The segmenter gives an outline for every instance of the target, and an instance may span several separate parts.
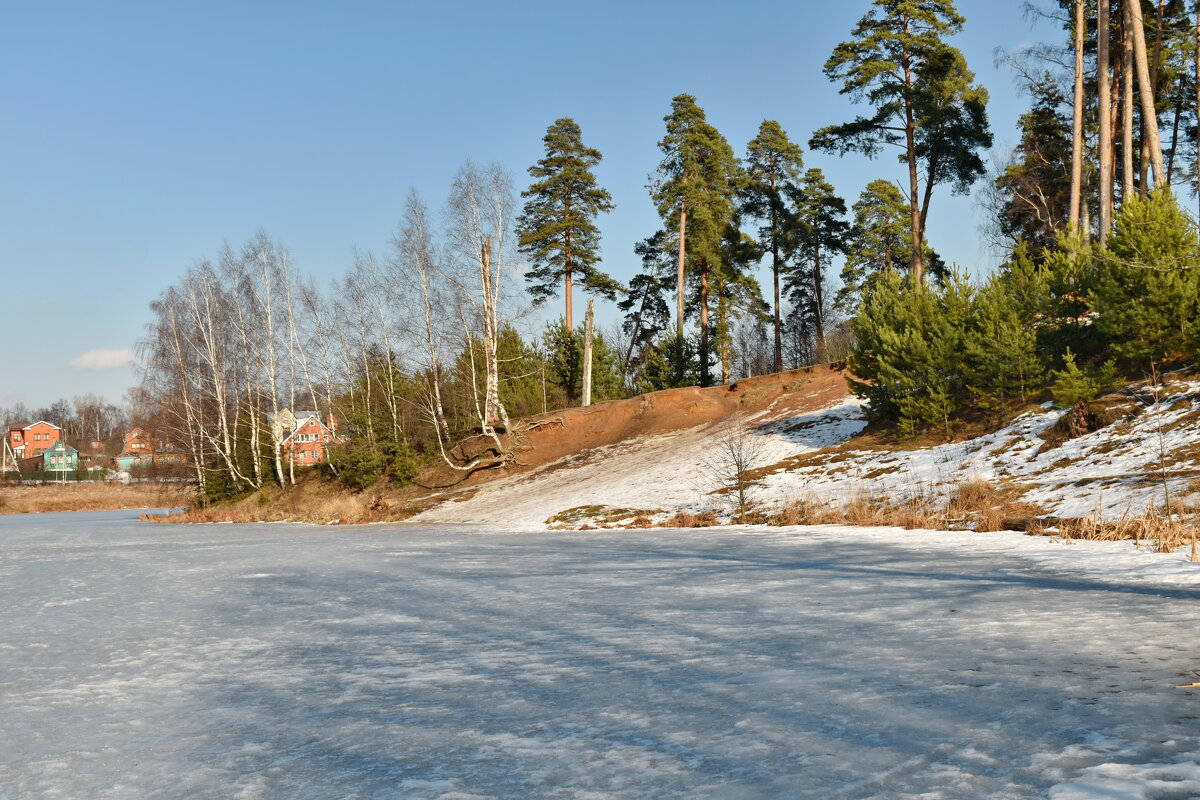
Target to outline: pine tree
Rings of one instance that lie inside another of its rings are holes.
[[[849,380],[851,391],[868,402],[867,411],[871,418],[895,422],[901,435],[909,436],[924,428],[941,426],[949,436],[955,417],[970,397],[963,383],[964,367],[963,342],[971,312],[971,287],[960,275],[952,275],[940,289],[918,286],[895,271],[883,274],[872,284],[852,325],[856,341],[850,360],[850,370],[855,377]]]
[[[624,315],[622,329],[629,339],[622,363],[623,374],[633,383],[650,348],[670,324],[670,313],[665,296],[675,284],[674,245],[665,232],[660,231],[636,244],[634,250],[642,262],[642,270],[631,279],[626,295],[617,305]]]
[[[834,188],[825,178],[822,171],[814,168],[806,171],[801,184],[792,193],[795,214],[791,234],[791,258],[787,271],[786,292],[805,332],[814,342],[814,353],[818,361],[824,359],[826,349],[825,338],[827,304],[825,271],[833,256],[846,251],[850,226],[845,220],[846,208],[844,200],[835,194]]]
[[[548,325],[543,334],[543,345],[546,359],[547,379],[568,405],[576,405],[582,396],[583,332],[581,328],[566,328],[565,320],[561,319]],[[597,333],[593,341],[592,364],[592,401],[597,402],[619,398],[622,393],[622,382],[617,355],[607,343],[602,333]]]
[[[643,393],[665,389],[693,386],[698,383],[699,377],[697,366],[697,348],[692,340],[675,332],[670,332],[661,337],[648,352],[645,363],[637,383],[637,392]]]
[[[600,152],[583,144],[580,127],[571,118],[560,118],[550,125],[543,140],[547,154],[528,170],[535,181],[522,195],[527,201],[518,220],[519,247],[534,268],[524,276],[530,282],[529,291],[538,303],[556,295],[561,281],[565,300],[565,317],[568,328],[573,325],[572,288],[577,282],[587,291],[613,300],[620,290],[620,283],[598,269],[600,233],[594,222],[597,216],[614,208],[609,192],[599,187],[592,170],[602,159]]]
[[[722,135],[709,123],[693,95],[681,94],[672,99],[672,112],[664,118],[668,132],[658,145],[665,155],[650,185],[652,197],[668,231],[678,235],[677,287],[677,335],[683,337],[685,282],[689,272],[699,287],[699,323],[701,368],[700,379],[702,385],[709,385],[709,299],[711,274],[720,264],[722,239],[733,212],[733,200],[739,179],[739,169],[731,147]]]
[[[521,336],[513,326],[507,324],[501,331],[497,349],[500,366],[500,376],[499,391],[506,408],[515,416],[527,416],[542,411],[542,398],[537,353]]]
[[[837,45],[823,70],[829,79],[842,84],[841,93],[874,106],[874,114],[817,130],[808,146],[840,154],[857,151],[874,157],[885,145],[899,145],[908,170],[910,267],[916,286],[923,282],[922,242],[934,185],[948,182],[959,192],[970,186],[985,170],[977,152],[992,146],[986,115],[987,91],[972,82],[974,77],[960,52],[947,44],[944,39],[960,31],[965,21],[949,0],[874,0],[874,9],[862,18],[852,32],[855,39]]]
[[[799,190],[803,165],[802,149],[790,140],[777,121],[768,120],[761,123],[758,133],[747,145],[746,171],[746,184],[742,191],[742,213],[763,222],[759,230],[759,239],[764,250],[770,254],[773,283],[774,366],[776,372],[783,369],[782,352],[781,277],[786,255],[785,250],[791,212],[787,201],[788,197]]]
[[[1034,101],[1031,109],[1019,118],[1020,141],[1014,151],[1014,158],[995,180],[1001,205],[996,210],[998,231],[1012,248],[1024,241],[1035,259],[1047,249],[1056,246],[1059,233],[1067,227],[1070,201],[1071,137],[1066,111],[1066,100],[1053,77],[1048,73],[1029,86]]]
[[[965,380],[978,406],[988,412],[1001,413],[1017,401],[1025,402],[1033,392],[1042,386],[1046,373],[1046,367],[1038,346],[1036,314],[1022,302],[1021,294],[1003,275],[991,277],[976,293],[973,308],[963,345],[965,361]]]
[[[1099,252],[1088,295],[1097,314],[1094,327],[1103,335],[1109,351],[1118,358],[1142,366],[1160,362],[1178,362],[1197,355],[1200,338],[1200,253],[1195,230],[1167,187],[1143,197],[1129,197],[1121,207],[1107,249]]]
[[[1052,371],[1051,392],[1060,406],[1070,408],[1081,402],[1087,402],[1093,400],[1116,383],[1117,373],[1115,362],[1110,359],[1094,369],[1085,369],[1078,366],[1075,354],[1068,348],[1063,357],[1064,369]]]
[[[874,180],[868,184],[852,208],[854,217],[841,278],[843,285],[835,297],[835,306],[848,316],[856,313],[862,296],[878,276],[896,271],[907,274],[912,261],[908,222],[908,206],[902,194],[894,184],[885,180]],[[939,256],[926,245],[922,261],[939,282],[946,276],[947,271]]]

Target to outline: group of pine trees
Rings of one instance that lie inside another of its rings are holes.
[[[674,97],[660,148],[664,156],[648,187],[664,226],[634,247],[642,268],[625,287],[602,270],[597,216],[614,208],[610,194],[598,185],[593,170],[602,155],[584,144],[578,124],[566,118],[553,122],[544,139],[546,155],[529,170],[535,181],[523,194],[527,201],[518,222],[521,251],[532,268],[526,275],[529,293],[539,302],[561,295],[565,306],[562,325],[574,331],[573,287],[617,303],[627,344],[620,356],[628,389],[656,389],[698,383],[705,385],[736,375],[734,333],[739,324],[773,325],[774,343],[768,370],[784,368],[784,328],[789,324],[810,345],[790,360],[792,366],[823,356],[829,303],[825,283],[826,268],[834,255],[845,250],[849,236],[845,205],[817,168],[804,171],[802,152],[776,121],[764,121],[742,162],[690,94]],[[769,254],[774,286],[773,304],[766,303],[752,271]],[[758,222],[753,236],[744,228]]]
[[[648,185],[663,226],[635,247],[643,268],[624,288],[599,269],[596,216],[612,208],[610,195],[598,186],[591,171],[601,154],[583,144],[579,128],[571,119],[558,120],[546,134],[546,157],[530,170],[535,179],[521,223],[521,247],[534,268],[527,276],[538,301],[556,295],[560,283],[566,299],[566,325],[571,326],[571,286],[612,299],[618,295],[628,342],[622,363],[633,387],[654,388],[727,380],[752,365],[775,370],[823,361],[845,353],[828,342],[836,320],[854,316],[877,281],[895,273],[922,287],[928,278],[945,282],[950,272],[926,241],[925,230],[935,187],[945,185],[963,194],[986,172],[980,153],[991,146],[986,91],[976,83],[963,55],[947,41],[965,22],[949,0],[919,3],[878,0],[853,30],[853,39],[836,46],[824,69],[848,97],[871,106],[868,114],[815,131],[809,147],[841,155],[858,152],[873,156],[893,147],[908,174],[899,185],[883,179],[870,182],[848,216],[846,205],[819,168],[805,168],[802,150],[774,120],[764,121],[740,160],[691,94],[674,97],[659,146],[664,156]],[[739,358],[737,344],[766,340],[766,359]],[[765,260],[772,283],[765,299],[754,272]],[[832,292],[828,269],[841,260],[841,286]]]
[[[1121,378],[1156,375],[1165,367],[1191,365],[1200,353],[1200,247],[1194,222],[1181,208],[1174,187],[1192,188],[1197,175],[1197,72],[1200,67],[1200,8],[1176,1],[1060,0],[1049,13],[1059,12],[1070,43],[1064,48],[1042,47],[1014,57],[1033,102],[1019,121],[1020,141],[988,193],[996,234],[1009,255],[996,274],[976,284],[953,272],[929,283],[916,275],[891,275],[868,288],[854,321],[853,390],[867,400],[870,413],[909,434],[921,428],[950,427],[965,410],[998,415],[1048,391],[1062,403],[1089,399]],[[1070,71],[1054,70],[1057,54],[1070,54]]]

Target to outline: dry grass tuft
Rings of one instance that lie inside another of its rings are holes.
[[[1143,542],[1150,543],[1159,553],[1168,553],[1189,545],[1195,548],[1200,521],[1195,510],[1185,513],[1166,514],[1151,505],[1144,513],[1136,516],[1125,516],[1117,520],[1102,520],[1096,514],[1085,517],[1056,520],[1054,526],[1029,532],[1044,535],[1055,535],[1068,540],[1117,541],[1133,541],[1139,545]]]
[[[1041,513],[1037,506],[1018,500],[1023,489],[1014,486],[1001,488],[982,480],[974,480],[956,487],[945,500],[942,494],[926,488],[919,488],[900,498],[874,496],[862,493],[836,503],[808,499],[790,503],[768,517],[767,522],[773,525],[811,525],[826,524],[903,527],[909,529],[964,529],[985,532],[1005,529],[1005,519]]]
[[[721,524],[715,512],[707,511],[697,513],[681,511],[659,523],[656,527],[673,528],[699,528],[716,526]]]

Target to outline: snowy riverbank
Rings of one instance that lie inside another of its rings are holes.
[[[917,495],[944,495],[973,480],[1013,488],[1021,499],[1057,516],[1084,516],[1098,512],[1108,520],[1143,513],[1149,505],[1162,505],[1164,472],[1173,500],[1200,500],[1200,382],[1174,382],[1161,391],[1159,403],[1142,404],[1131,394],[1126,415],[1106,426],[1063,442],[1049,443],[1044,436],[1066,413],[1047,404],[990,433],[963,441],[906,449],[857,447],[855,436],[867,426],[859,400],[844,396],[819,409],[798,414],[772,407],[740,420],[759,475],[751,499],[767,512],[796,502],[843,503],[864,496],[900,499]],[[414,518],[418,522],[472,522],[529,528],[551,526],[551,518],[567,510],[590,506],[599,518],[615,509],[635,511],[656,522],[678,512],[730,511],[729,497],[713,493],[722,476],[711,464],[727,422],[635,438],[568,456],[535,469],[485,483]]]

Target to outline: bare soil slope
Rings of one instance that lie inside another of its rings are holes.
[[[720,423],[737,414],[761,415],[761,421],[774,421],[825,408],[849,396],[843,363],[759,376],[720,386],[670,389],[584,407],[559,410],[531,418],[538,426],[522,434],[518,447],[519,464],[506,469],[477,471],[468,477],[439,463],[422,472],[416,483],[433,490],[475,486],[535,469],[576,454],[645,437]]]

